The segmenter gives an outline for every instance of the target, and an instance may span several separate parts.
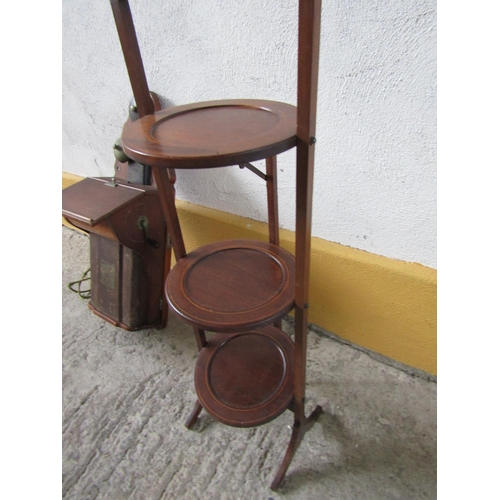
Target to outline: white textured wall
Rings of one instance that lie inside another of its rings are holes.
[[[436,0],[323,0],[313,224],[313,236],[390,257],[436,267]],[[297,0],[171,0],[167,1],[130,0],[150,88],[160,94],[168,105],[223,98],[264,98],[296,103]],[[84,176],[111,175],[114,159],[111,148],[126,118],[131,91],[109,3],[102,0],[63,0],[63,170]],[[247,171],[232,167],[210,171],[178,172],[177,194],[181,199],[261,220],[266,218],[265,190],[260,179]],[[294,229],[294,152],[288,152],[278,157],[281,227]]]

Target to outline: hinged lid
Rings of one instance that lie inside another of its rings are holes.
[[[62,193],[62,212],[63,216],[84,222],[92,226],[96,225],[131,203],[145,195],[145,190],[137,187],[113,182],[111,178],[87,178],[61,191]]]

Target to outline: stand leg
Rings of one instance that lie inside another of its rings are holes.
[[[166,237],[165,255],[164,262],[164,277],[163,282],[164,285],[171,268],[171,264],[172,248],[170,241],[170,236],[167,232]],[[165,292],[165,286],[163,286],[163,300],[162,319],[160,329],[166,328],[168,321],[168,304]]]
[[[305,433],[314,425],[322,411],[322,406],[317,406],[308,418],[302,422],[299,420],[295,421],[291,437],[284,459],[271,485],[271,489],[275,491],[278,489],[282,482],[294,455],[300,444]]]
[[[198,349],[200,352],[202,348],[205,347],[207,342],[206,339],[205,331],[200,329],[196,328],[193,327],[193,329],[195,337],[197,344]]]
[[[189,429],[191,429],[198,417],[202,409],[201,403],[197,399],[195,406],[187,420],[186,419],[185,426]],[[205,331],[197,328],[193,328],[197,344],[199,351],[204,347],[205,347],[207,342],[206,339]]]
[[[195,404],[195,406],[185,423],[186,428],[191,429],[194,424],[196,421],[202,409],[202,406],[198,399]]]

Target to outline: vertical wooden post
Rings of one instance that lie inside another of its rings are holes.
[[[295,318],[294,361],[294,382],[293,399],[294,425],[291,438],[283,461],[271,485],[271,489],[276,490],[280,485],[295,453],[305,433],[312,427],[322,410],[318,405],[309,417],[305,417],[305,398],[308,310],[310,260],[314,154],[316,140],[315,136],[320,30],[321,0],[299,0],[298,89],[297,93],[296,208],[296,247]]]
[[[266,184],[267,194],[268,216],[269,238],[269,242],[278,246],[279,246],[279,215],[278,204],[277,181],[277,159],[275,155],[266,159]]]
[[[296,202],[296,245],[295,338],[295,370],[294,399],[297,406],[296,417],[302,421],[304,417],[304,410],[307,338],[309,282],[311,235],[313,176],[315,140],[320,28],[321,0],[299,0],[299,34],[297,112],[297,129]]]

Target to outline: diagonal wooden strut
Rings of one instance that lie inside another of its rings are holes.
[[[242,169],[246,168],[264,180],[268,181],[267,180],[266,174],[262,172],[256,167],[248,162],[241,164],[240,163],[239,168]]]
[[[142,117],[149,114],[154,114],[154,105],[149,90],[137,38],[132,16],[128,0],[110,0],[111,5],[127,69],[139,116]]]
[[[191,429],[196,421],[197,421],[199,415],[203,408],[199,400],[197,398],[195,405],[195,406],[185,423],[185,427],[188,429]]]
[[[185,427],[188,429],[191,429],[198,417],[200,413],[203,408],[199,400],[197,398],[194,408],[185,423]],[[193,328],[195,336],[197,342],[198,350],[201,351],[203,347],[207,344],[205,331],[194,327]]]

